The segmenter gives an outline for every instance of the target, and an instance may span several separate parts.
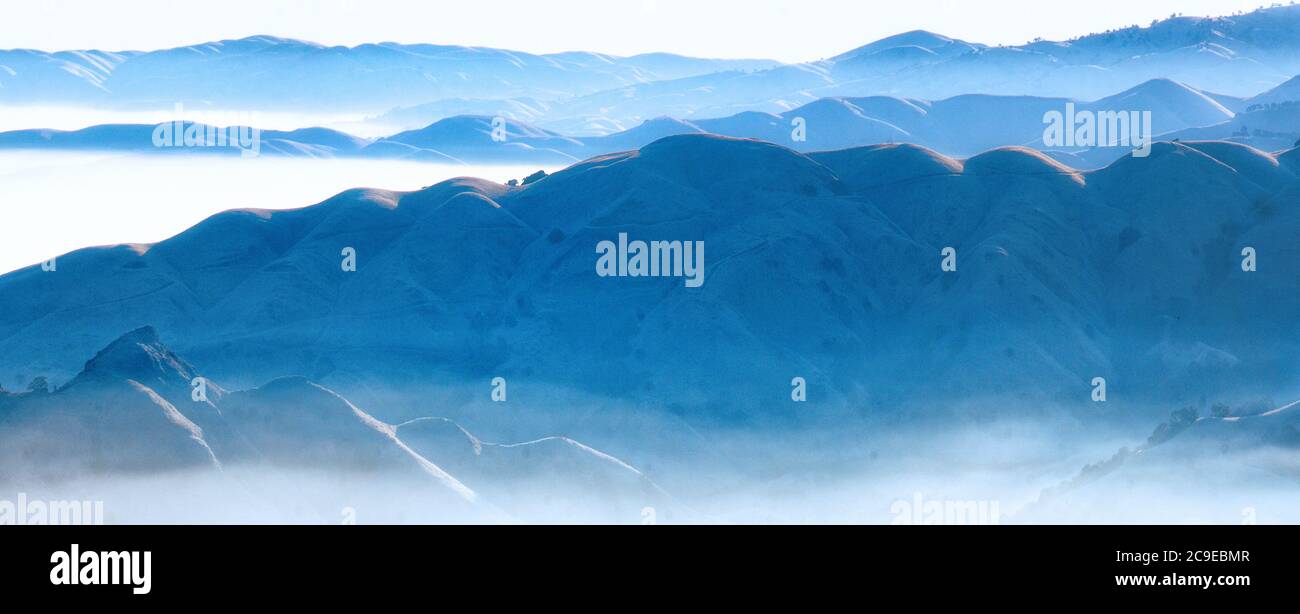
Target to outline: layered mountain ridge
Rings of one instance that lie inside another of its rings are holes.
[[[1056,97],[965,95],[935,101],[887,96],[823,98],[781,113],[749,111],[726,117],[704,119],[652,118],[633,128],[600,136],[570,136],[505,116],[459,115],[378,139],[364,139],[324,128],[259,132],[255,153],[291,157],[350,157],[409,160],[442,163],[533,163],[552,166],[565,165],[598,155],[640,148],[663,137],[681,134],[708,134],[765,140],[806,152],[891,143],[913,143],[953,156],[968,157],[999,146],[1029,146],[1043,151],[1077,168],[1100,168],[1131,151],[1140,139],[1233,140],[1274,152],[1291,148],[1300,137],[1293,113],[1300,100],[1278,103],[1222,97],[1167,79],[1154,79],[1122,92],[1089,102]],[[249,147],[230,140],[221,146],[207,135],[184,147],[157,147],[153,136],[159,130],[182,131],[164,125],[101,125],[76,131],[22,130],[0,133],[0,150],[95,150],[154,153],[247,155]],[[1098,143],[1061,144],[1044,142],[1049,115],[1094,116],[1123,113],[1132,143],[1124,147]],[[1260,94],[1260,101],[1289,96],[1290,88]],[[208,133],[207,125],[181,122],[185,132]]]

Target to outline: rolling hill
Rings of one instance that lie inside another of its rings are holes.
[[[193,390],[199,370],[164,346],[153,327],[141,327],[118,338],[94,356],[74,379],[57,389],[0,395],[0,482],[29,484],[155,476],[188,470],[196,481],[219,481],[247,469],[287,476],[320,471],[377,482],[397,478],[432,497],[422,520],[490,521],[526,518],[551,521],[579,516],[610,522],[637,521],[643,505],[654,504],[669,512],[676,503],[641,471],[612,456],[567,437],[551,437],[520,443],[487,443],[446,418],[428,417],[399,424],[384,423],[329,389],[301,377],[282,377],[250,390],[228,391],[212,382],[203,382],[203,396]],[[349,479],[338,479],[338,496],[347,499]],[[551,498],[573,508],[545,509]],[[468,484],[443,468],[468,478]]]
[[[806,154],[758,141],[695,134],[666,137],[635,151],[598,156],[519,188],[461,178],[410,193],[353,189],[312,207],[283,210],[231,210],[158,244],[93,247],[61,256],[53,273],[32,266],[0,277],[0,378],[19,387],[37,374],[65,382],[77,374],[81,357],[112,341],[111,331],[154,325],[182,353],[205,365],[213,380],[248,388],[280,376],[305,375],[350,397],[372,390],[485,381],[501,374],[526,391],[565,389],[618,400],[652,389],[658,407],[705,423],[786,421],[791,377],[804,377],[824,411],[890,413],[950,398],[1013,397],[1086,402],[1093,377],[1106,377],[1123,398],[1148,397],[1171,403],[1207,390],[1246,390],[1292,382],[1297,320],[1295,228],[1300,226],[1293,152],[1278,156],[1231,143],[1159,143],[1148,158],[1126,157],[1103,169],[1082,173],[1025,148],[1001,148],[960,161],[913,145],[888,145]],[[598,277],[595,246],[622,233],[639,240],[705,241],[703,285],[689,288],[679,277]],[[1243,247],[1257,250],[1259,271],[1241,271]],[[956,272],[939,269],[946,246],[959,254]],[[356,254],[356,271],[342,270],[344,247]],[[558,398],[537,392],[530,400],[545,404]]]

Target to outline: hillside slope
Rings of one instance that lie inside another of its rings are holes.
[[[1028,149],[998,149],[960,162],[913,146],[886,146],[804,155],[769,143],[685,134],[660,140],[637,151],[594,158],[520,188],[461,178],[409,193],[355,189],[303,210],[223,212],[162,243],[91,248],[60,256],[55,273],[33,266],[0,277],[0,371],[7,382],[42,374],[63,382],[77,373],[80,358],[112,340],[112,331],[155,325],[182,352],[212,369],[216,379],[248,387],[285,374],[339,382],[345,395],[370,381],[392,386],[440,377],[461,381],[504,374],[618,397],[649,389],[665,404],[717,416],[762,416],[789,393],[792,376],[807,378],[820,400],[849,407],[895,407],[910,395],[933,397],[1010,393],[1087,398],[1087,381],[1102,375],[1141,394],[1191,395],[1208,386],[1245,387],[1295,377],[1285,368],[1297,345],[1296,246],[1298,180],[1289,159],[1235,145],[1160,143],[1149,158],[1125,158],[1102,170],[1080,173]],[[698,288],[677,277],[600,277],[595,272],[597,243],[618,240],[621,232],[633,240],[705,241],[704,271]],[[1248,274],[1240,268],[1244,247],[1256,249],[1260,270]],[[957,272],[939,270],[945,247],[958,250]],[[356,272],[343,270],[344,248],[355,250]]]

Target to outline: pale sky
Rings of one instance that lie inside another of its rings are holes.
[[[582,50],[627,55],[655,50],[705,57],[759,57],[801,62],[831,56],[888,35],[914,29],[926,29],[957,38],[989,44],[1021,44],[1035,37],[1058,39],[1151,21],[1177,12],[1187,15],[1225,15],[1269,4],[1256,0],[885,0],[423,0],[133,0],[127,3],[95,0],[6,0],[0,11],[0,48],[148,50],[258,34],[267,34],[344,45],[386,41],[488,46],[535,52]]]

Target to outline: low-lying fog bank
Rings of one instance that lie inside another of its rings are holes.
[[[373,187],[396,190],[416,190],[457,176],[474,176],[501,182],[525,177],[540,169],[534,166],[447,165],[393,160],[299,159],[269,156],[253,158],[206,156],[0,151],[0,206],[6,221],[0,225],[0,272],[8,272],[85,246],[153,242],[168,238],[221,211],[239,208],[291,209],[315,204],[350,188]]]
[[[992,524],[1047,523],[1279,523],[1300,521],[1300,493],[1293,487],[1300,472],[1300,453],[1295,448],[1222,436],[1215,418],[1203,416],[1166,440],[1169,424],[1141,433],[1130,427],[1048,421],[996,419],[980,424],[890,427],[860,423],[847,428],[806,428],[758,433],[723,429],[695,430],[683,424],[650,438],[635,430],[616,435],[604,428],[570,430],[566,440],[497,441],[470,435],[476,447],[455,453],[457,424],[443,431],[412,431],[419,421],[399,426],[397,436],[468,487],[474,496],[460,497],[418,473],[389,467],[300,466],[239,462],[216,468],[33,478],[11,475],[0,478],[0,522],[15,521],[22,509],[5,513],[4,500],[15,505],[21,495],[33,522],[40,522],[39,502],[102,502],[100,515],[84,520],[111,523],[614,523],[618,524],[753,523]]]

